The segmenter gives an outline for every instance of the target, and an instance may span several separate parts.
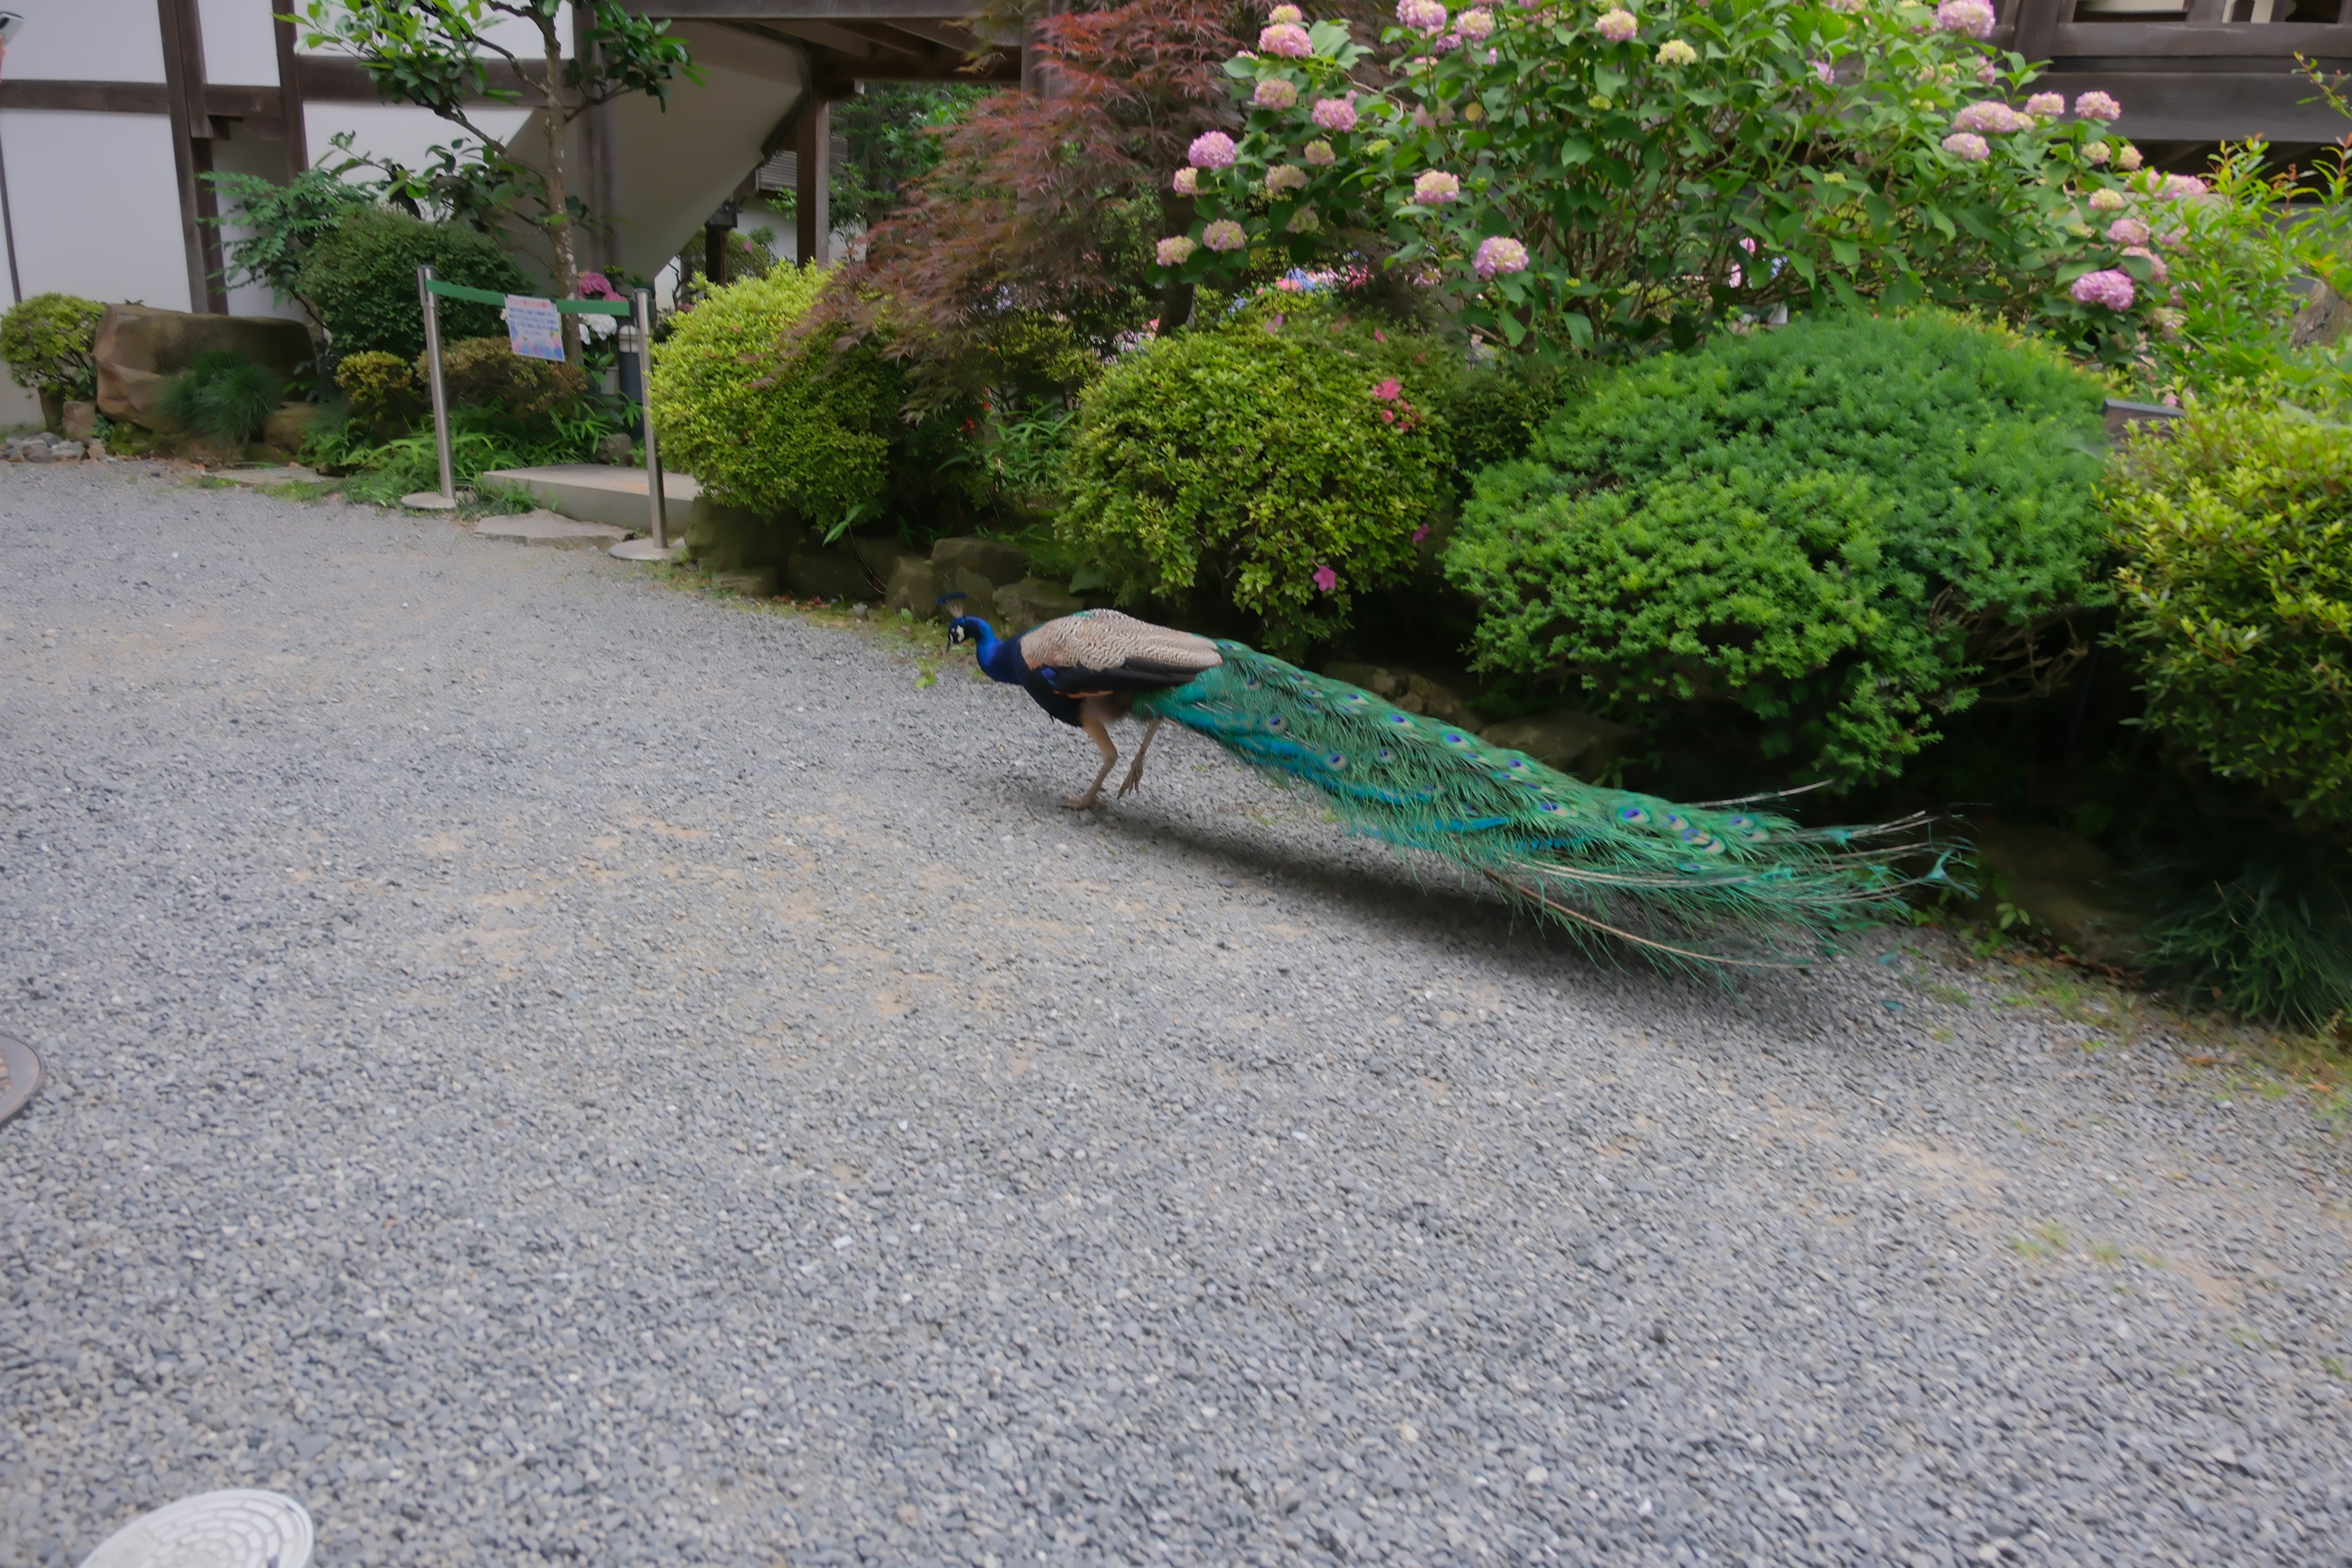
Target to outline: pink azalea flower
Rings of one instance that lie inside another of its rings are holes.
[[[1293,108],[1298,100],[1297,85],[1283,78],[1268,78],[1257,83],[1253,98],[1253,104],[1258,108],[1280,110]]]
[[[1612,42],[1623,42],[1633,37],[1638,29],[1637,20],[1631,13],[1622,8],[1613,8],[1601,16],[1596,24],[1596,29],[1602,37]]]
[[[2093,90],[2079,95],[2074,101],[2074,114],[2081,119],[2103,122],[2110,122],[2118,118],[2123,110],[2116,100],[2104,91]]]
[[[2063,95],[2055,92],[2041,92],[2029,97],[2024,107],[2027,113],[2042,117],[2055,117],[2064,114],[2065,101]]]
[[[1318,592],[1328,595],[1335,591],[1338,584],[1338,575],[1335,570],[1326,564],[1318,567],[1312,574],[1311,580]]]
[[[2075,280],[2071,289],[2072,298],[2079,303],[2103,306],[2113,310],[2120,311],[2130,309],[2136,295],[2135,282],[2129,274],[2119,269],[2108,268],[2087,273]]]
[[[1527,268],[1529,258],[1527,247],[1518,239],[1504,237],[1490,237],[1481,242],[1474,257],[1473,269],[1479,278],[1490,279],[1497,276],[1519,273]]]
[[[1415,528],[1411,536],[1411,542],[1416,545],[1424,542],[1429,536],[1431,532],[1430,525],[1423,524]]]
[[[1982,162],[1990,156],[1990,145],[1982,136],[1965,132],[1952,133],[1942,140],[1941,145],[1944,150],[1965,162]]]
[[[1202,237],[1202,243],[1213,251],[1223,253],[1238,250],[1246,244],[1246,235],[1239,223],[1231,219],[1222,219],[1206,225]]]
[[[1260,49],[1266,54],[1291,58],[1304,58],[1312,54],[1311,39],[1304,27],[1296,24],[1276,23],[1262,30],[1258,42]]]
[[[1957,32],[1979,39],[1989,37],[1995,22],[1994,7],[1985,0],[1944,0],[1937,8],[1934,26],[1940,30]]]
[[[1310,117],[1314,124],[1322,129],[1336,132],[1346,132],[1356,129],[1359,116],[1353,102],[1354,93],[1339,98],[1325,98],[1318,100],[1311,111]]]
[[[1412,199],[1415,204],[1426,205],[1444,205],[1459,201],[1461,196],[1460,182],[1457,176],[1448,173],[1426,170],[1417,177],[1412,189]]]
[[[1231,167],[1235,160],[1235,143],[1231,136],[1221,131],[1211,131],[1196,138],[1188,147],[1188,163],[1196,169],[1217,171]]]
[[[1372,394],[1376,398],[1385,402],[1395,402],[1402,395],[1401,383],[1397,378],[1391,377],[1383,380],[1374,387]],[[1376,331],[1376,340],[1379,335]]]

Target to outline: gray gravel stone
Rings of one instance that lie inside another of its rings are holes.
[[[2346,1315],[2352,1265],[2341,1143],[2297,1101],[2247,1095],[2155,1045],[2120,1049],[1916,939],[1730,992],[1596,967],[1444,874],[1346,838],[1190,736],[1162,737],[1142,794],[1092,819],[1055,808],[1094,765],[1085,742],[951,660],[929,689],[872,637],[684,595],[598,555],[500,548],[446,521],[196,488],[122,463],[0,473],[0,519],[25,542],[0,569],[0,1023],[45,1053],[52,1085],[0,1138],[0,1563],[70,1565],[133,1512],[208,1487],[276,1487],[310,1506],[326,1564],[1352,1563],[2342,1563],[2350,1546]]]

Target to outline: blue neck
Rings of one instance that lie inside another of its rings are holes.
[[[1017,639],[1000,639],[987,622],[977,617],[964,617],[965,624],[975,638],[977,663],[997,683],[1024,684],[1028,671]]]

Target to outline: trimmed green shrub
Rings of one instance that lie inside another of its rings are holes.
[[[382,351],[367,351],[344,357],[337,366],[334,380],[345,397],[351,418],[371,430],[383,431],[412,421],[421,409],[426,395],[424,383],[417,371],[399,355]]]
[[[284,382],[252,356],[233,349],[215,349],[197,354],[186,369],[165,383],[161,398],[162,410],[179,426],[203,437],[223,453],[237,453],[260,431],[283,398]]]
[[[95,333],[107,308],[100,302],[51,291],[26,299],[0,317],[0,356],[19,385],[65,400],[88,400],[95,396],[95,372],[91,356]]]
[[[586,396],[590,387],[584,372],[572,364],[514,355],[508,336],[466,339],[444,347],[444,385],[452,405],[500,409],[519,418],[530,419],[573,404]],[[420,354],[413,372],[419,384],[428,384],[429,366]]]
[[[2168,433],[2133,441],[2109,500],[2122,550],[2122,631],[2144,661],[2148,721],[2189,743],[2219,772],[2268,789],[2311,824],[2339,829],[2352,825],[2352,431],[2248,395],[2202,401]]]
[[[862,516],[880,503],[888,482],[893,437],[901,393],[899,375],[874,349],[861,347],[835,354],[825,343],[782,341],[825,286],[825,270],[780,266],[766,275],[723,286],[675,321],[669,338],[655,351],[651,396],[658,437],[668,462],[693,473],[712,500],[765,515],[786,514],[827,530]]]
[[[1654,722],[1670,710],[1700,710],[1711,733],[1736,731],[1769,758],[1788,758],[1801,772],[1845,782],[1891,775],[1936,735],[1936,716],[1969,706],[2034,630],[2062,611],[2106,601],[2095,488],[2101,473],[2101,384],[2007,330],[1926,313],[1804,319],[1780,331],[1722,337],[1696,353],[1654,358],[1598,383],[1549,422],[1527,459],[1487,470],[1444,559],[1448,577],[1482,605],[1473,648],[1479,667],[1540,687],[1574,689],[1612,718]]]
[[[428,264],[443,280],[503,293],[529,292],[523,275],[490,237],[457,226],[427,223],[389,208],[367,205],[346,213],[331,230],[312,240],[294,277],[292,292],[310,304],[329,333],[335,356],[379,350],[414,360],[425,345],[415,269]],[[437,302],[443,342],[504,333],[497,307],[443,299]]]
[[[1345,628],[1359,594],[1405,576],[1415,563],[1416,533],[1439,519],[1453,445],[1444,410],[1465,378],[1456,350],[1433,340],[1303,311],[1288,319],[1253,310],[1227,324],[1153,342],[1113,365],[1080,399],[1078,430],[1062,470],[1067,502],[1056,525],[1065,546],[1100,571],[1124,602],[1189,605],[1196,615],[1230,606],[1259,620],[1268,649],[1289,656]]]

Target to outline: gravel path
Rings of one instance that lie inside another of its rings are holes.
[[[285,1489],[318,1517],[323,1564],[1246,1563],[2342,1563],[2352,1559],[2352,1228],[2342,1140],[2295,1097],[2267,1101],[2158,1045],[2086,1049],[2091,1030],[1908,944],[1733,994],[1600,969],[1246,778],[1191,736],[1164,737],[1143,794],[1088,824],[1054,807],[1093,767],[1086,742],[952,665],[927,689],[869,636],[684,595],[600,557],[479,542],[448,523],[203,489],[121,467],[0,470],[0,1024],[45,1051],[52,1084],[0,1138],[0,1563],[69,1564],[136,1510],[207,1487]]]

